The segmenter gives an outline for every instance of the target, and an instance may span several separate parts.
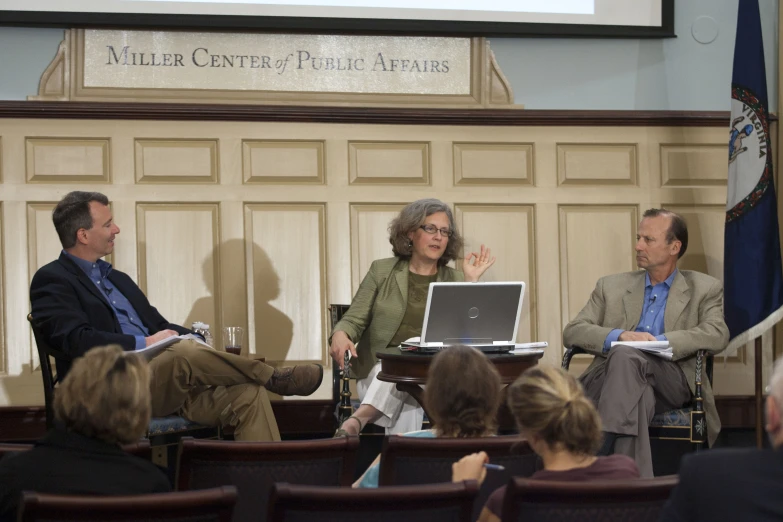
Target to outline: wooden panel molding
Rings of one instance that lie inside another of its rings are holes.
[[[392,248],[389,242],[388,225],[399,213],[406,203],[377,204],[371,203],[357,203],[350,205],[351,257],[351,275],[352,287],[351,296],[355,293],[374,260],[393,257]]]
[[[261,184],[265,183],[282,184],[325,184],[325,141],[319,141],[248,140],[242,142],[243,181],[247,184]]]
[[[328,334],[325,236],[326,205],[317,203],[253,203],[245,205],[245,238],[247,279],[248,339],[251,352],[264,356],[269,364],[295,364],[303,362],[316,362],[326,365],[328,356],[323,343]]]
[[[480,247],[483,243],[492,249],[492,255],[498,259],[480,280],[487,282],[494,281],[525,281],[526,287],[517,338],[517,342],[531,342],[539,339],[537,314],[538,306],[538,287],[535,250],[535,207],[531,205],[477,205],[456,203],[455,208],[455,219],[465,241],[464,256],[469,252],[480,252]],[[458,269],[461,263],[457,260]]]
[[[642,126],[665,127],[729,127],[730,111],[607,111],[585,110],[444,109],[410,108],[387,108],[274,105],[269,106],[221,104],[133,103],[0,101],[0,118],[184,121],[228,121],[373,124],[490,126]],[[773,114],[769,120],[778,121]]]
[[[694,186],[723,186],[727,185],[728,168],[725,144],[660,144],[661,168],[661,185],[665,187]]]
[[[221,257],[220,253],[219,204],[211,202],[187,203],[156,203],[138,202],[136,208],[138,282],[143,292],[167,320],[188,327],[195,321],[209,323],[215,339],[219,340],[222,324],[222,292],[220,276]]]
[[[455,142],[453,146],[454,176],[454,185],[515,185],[530,186],[534,185],[533,143],[511,143]]]
[[[638,207],[633,205],[561,205],[559,209],[560,246],[561,330],[580,311],[587,301],[598,279],[603,276],[634,270],[635,266],[634,246],[639,214]]]
[[[36,137],[26,139],[26,183],[109,183],[111,179],[110,138],[53,138]]]
[[[426,142],[373,142],[351,141],[347,144],[349,148],[349,183],[353,185],[364,184],[397,184],[430,185],[431,162],[430,155],[430,144]]]
[[[562,143],[557,145],[557,157],[558,185],[638,185],[638,161],[637,144]]]
[[[219,177],[218,140],[191,140],[155,139],[146,138],[135,140],[135,178],[137,183],[152,183],[169,184],[218,183]]]

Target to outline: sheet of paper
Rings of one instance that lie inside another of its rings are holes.
[[[192,334],[186,334],[184,335],[172,336],[163,339],[144,348],[128,353],[137,353],[149,360],[153,358],[159,354],[169,346],[179,341],[188,339],[196,342],[208,348],[213,349],[199,337]]]
[[[617,341],[611,343],[611,347],[613,348],[617,346],[625,346],[647,352],[667,360],[672,360],[673,352],[671,347],[668,341]]]

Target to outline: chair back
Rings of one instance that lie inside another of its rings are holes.
[[[148,440],[142,440],[122,446],[123,450],[130,454],[146,460],[151,460],[152,456],[152,452],[150,444]],[[0,460],[7,454],[11,454],[30,450],[35,446],[32,444],[22,444],[0,443]]]
[[[0,443],[0,461],[6,454],[14,454],[32,449],[35,445],[31,444],[4,443]]]
[[[273,483],[278,482],[313,485],[350,487],[353,479],[356,453],[359,446],[358,437],[343,437],[335,439],[275,442],[246,442],[181,439],[179,449],[179,463],[176,482],[178,490],[193,490],[234,484],[240,494],[234,514],[234,521],[258,521],[267,512],[268,498]]]
[[[33,332],[34,337],[39,357],[42,379],[43,381],[47,429],[52,429],[54,420],[53,409],[53,401],[54,389],[58,381],[58,377],[53,370],[50,357],[57,359],[68,360],[65,356],[51,347],[46,340],[40,331],[35,322],[32,314],[28,314],[27,318]]]
[[[399,436],[386,436],[381,456],[379,486],[400,485],[412,485],[447,482],[451,482],[452,472],[452,464],[468,454],[484,451],[488,454],[491,463],[502,465],[504,470],[488,470],[487,475],[479,490],[473,512],[475,521],[492,491],[507,484],[511,477],[528,477],[542,467],[540,460],[527,443],[516,436],[506,436],[475,438],[423,438]]]
[[[392,486],[384,488],[362,489],[306,486],[281,483],[275,484],[271,495],[268,522],[341,522],[365,520],[379,522],[471,522],[473,504],[478,488],[476,481],[465,481],[457,483],[437,484],[422,486]]]
[[[123,521],[194,522],[229,522],[237,496],[236,488],[228,486],[214,489],[195,492],[182,492],[127,496],[84,496],[56,495],[24,492],[18,522],[99,521]]]
[[[541,481],[519,478],[512,479],[508,484],[502,508],[502,522],[521,521],[529,522],[569,520],[578,520],[582,522],[599,522],[623,520],[638,522],[657,522],[661,510],[678,481],[678,476],[671,475],[651,479],[615,480],[602,480],[587,482],[567,482]]]

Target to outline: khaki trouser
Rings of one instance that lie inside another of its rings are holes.
[[[280,440],[279,431],[264,384],[271,378],[274,369],[263,362],[206,348],[191,340],[183,340],[172,345],[150,361],[151,376],[152,416],[164,416],[176,413],[191,421],[206,425],[235,426],[234,436],[237,440],[262,441]]]
[[[677,364],[632,348],[618,346],[610,350],[605,364],[595,368],[580,377],[586,394],[596,405],[603,424],[602,431],[620,434],[615,444],[615,453],[628,455],[636,461],[642,478],[653,477],[653,470],[648,427],[655,414],[682,407],[692,398],[685,375]]]

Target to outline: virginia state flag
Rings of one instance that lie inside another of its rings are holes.
[[[767,94],[764,57],[758,0],[740,0],[734,58],[731,95],[731,125],[729,135],[729,156],[728,191],[725,228],[724,285],[725,317],[730,333],[729,353],[772,327],[783,315],[783,279],[768,118]]]

